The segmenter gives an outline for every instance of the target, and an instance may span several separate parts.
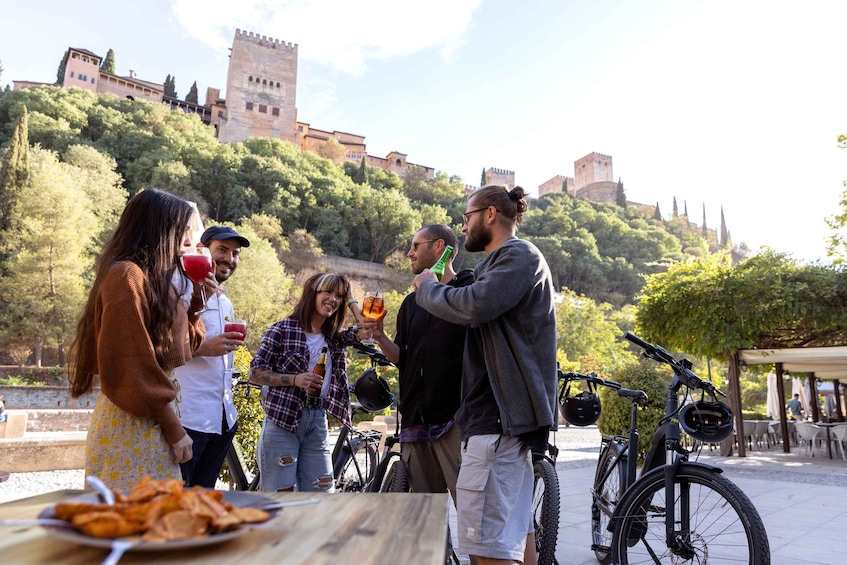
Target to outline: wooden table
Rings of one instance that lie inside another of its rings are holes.
[[[260,493],[282,502],[317,497],[321,499],[320,503],[284,508],[271,524],[285,528],[255,529],[240,537],[215,545],[171,552],[128,552],[120,560],[121,564],[146,563],[177,564],[186,563],[221,564],[248,563],[392,565],[443,564],[445,559],[448,513],[448,494],[411,494],[405,493],[355,494],[295,493]],[[104,561],[109,550],[82,546],[56,538],[40,526],[0,529],[0,559],[4,563],[27,564],[89,564]],[[0,519],[18,519],[35,518],[45,507],[78,495],[82,492],[65,490],[0,504]]]

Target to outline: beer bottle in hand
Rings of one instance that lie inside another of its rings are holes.
[[[440,278],[444,275],[444,270],[451,255],[454,249],[451,245],[447,245],[444,251],[436,263],[432,266],[430,270]]]
[[[327,346],[323,346],[319,359],[313,371],[314,374],[319,374],[322,378],[326,378],[326,362]],[[310,396],[320,396],[321,392],[321,385],[314,385],[310,387],[308,392]]]

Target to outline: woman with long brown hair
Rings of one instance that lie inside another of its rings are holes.
[[[351,296],[350,282],[341,274],[317,274],[307,279],[298,303],[290,316],[270,326],[263,337],[261,345],[251,364],[250,382],[267,386],[267,393],[262,402],[265,416],[257,449],[260,477],[259,489],[263,491],[292,490],[328,490],[332,483],[331,459],[328,443],[327,412],[337,418],[346,426],[351,426],[351,414],[344,348],[358,342],[356,326],[343,330],[346,305],[351,306],[357,319],[361,311]],[[314,371],[323,350],[329,351],[325,356],[325,378]]]
[[[199,293],[193,292],[189,305],[179,298],[188,288],[175,288],[174,281],[188,280],[178,275],[179,256],[192,245],[189,233],[193,209],[187,201],[158,189],[146,189],[132,197],[127,204],[114,231],[97,260],[94,283],[77,327],[77,334],[71,350],[70,392],[75,398],[92,391],[95,375],[99,375],[101,391],[94,409],[88,434],[86,454],[86,473],[98,475],[111,488],[127,489],[147,474],[155,479],[181,477],[179,463],[190,460],[192,441],[180,423],[175,403],[179,392],[170,372],[187,361],[203,340],[205,331],[195,312],[202,306]]]

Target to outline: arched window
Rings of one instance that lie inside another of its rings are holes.
[[[267,80],[265,79],[263,79],[262,84],[265,85],[267,84]]]
[[[280,88],[280,84],[278,81],[276,84],[277,89],[278,88]]]
[[[253,77],[251,76],[249,76],[248,80],[249,82],[253,82]]]
[[[398,158],[396,161],[396,165],[398,166],[402,166],[400,165],[402,164],[400,159]]]

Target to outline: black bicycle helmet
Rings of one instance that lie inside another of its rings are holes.
[[[394,399],[393,395],[386,380],[378,375],[372,367],[363,372],[354,384],[354,393],[362,407],[369,412],[374,412],[382,410],[390,405]]]
[[[596,392],[596,386],[589,381],[587,384],[589,390],[578,393],[574,396],[570,396],[570,383],[567,384],[560,395],[560,407],[562,414],[566,421],[575,426],[588,426],[596,423],[601,414],[601,405],[599,397]]]
[[[720,402],[709,402],[700,400],[686,405],[680,411],[678,416],[680,425],[691,438],[706,443],[719,443],[730,437],[733,429],[733,415],[728,406]]]

